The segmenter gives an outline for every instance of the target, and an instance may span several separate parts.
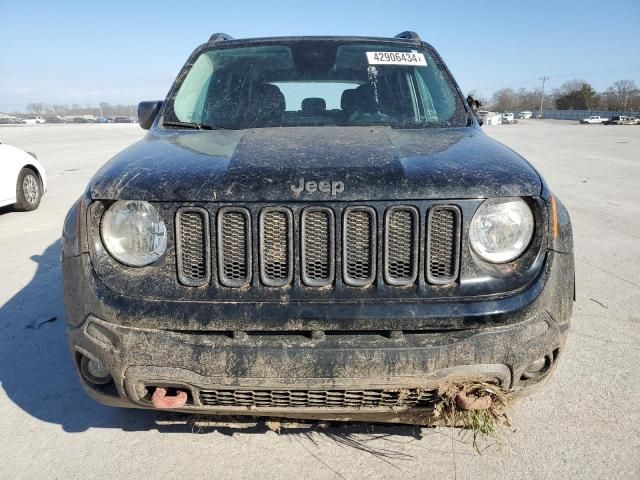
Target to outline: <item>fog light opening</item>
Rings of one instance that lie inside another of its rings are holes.
[[[83,355],[81,358],[80,365],[81,372],[86,381],[96,385],[104,385],[112,382],[113,379],[109,371],[103,363],[96,359],[87,357]]]
[[[553,359],[552,355],[548,355],[539,358],[526,367],[522,374],[522,379],[524,380],[537,379],[541,378],[547,374],[551,367],[553,363]]]

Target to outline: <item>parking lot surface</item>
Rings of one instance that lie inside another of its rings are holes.
[[[569,122],[528,120],[515,125],[485,127],[485,132],[519,152],[532,162],[567,207],[573,220],[578,294],[567,345],[555,376],[541,391],[517,404],[502,448],[489,444],[480,456],[471,445],[471,438],[445,428],[432,429],[354,425],[304,431],[223,428],[196,433],[190,427],[166,426],[154,412],[111,409],[94,403],[85,395],[75,377],[65,343],[60,270],[60,235],[65,213],[97,169],[113,155],[145,134],[137,125],[45,125],[0,127],[0,141],[37,153],[48,172],[50,187],[37,212],[19,213],[0,208],[0,478],[303,478],[307,479],[342,478],[640,478],[640,347],[640,126],[585,126]]]

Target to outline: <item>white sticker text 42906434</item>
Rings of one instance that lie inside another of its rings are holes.
[[[369,65],[394,65],[417,66],[425,66],[427,65],[425,57],[423,53],[413,52],[366,52]]]

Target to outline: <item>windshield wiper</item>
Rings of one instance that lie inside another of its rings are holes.
[[[163,126],[167,126],[187,128],[202,130],[212,130],[213,128],[211,126],[194,122],[169,121],[163,121],[162,124]]]
[[[431,122],[403,122],[390,125],[392,129],[417,129],[432,128],[438,125]]]

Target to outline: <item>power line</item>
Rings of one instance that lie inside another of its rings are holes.
[[[541,97],[539,113],[540,118],[542,114],[542,113],[544,98],[544,90],[546,81],[550,79],[550,77],[544,76],[540,78],[542,80]]]
[[[619,76],[640,73],[640,64],[633,64],[621,65],[599,69],[587,71],[568,73],[551,73],[552,78],[559,79],[583,76],[598,77]],[[498,87],[501,88],[510,88],[528,84],[541,79],[541,77],[536,77],[512,83]],[[495,90],[497,87],[488,87],[477,87],[478,90]]]

